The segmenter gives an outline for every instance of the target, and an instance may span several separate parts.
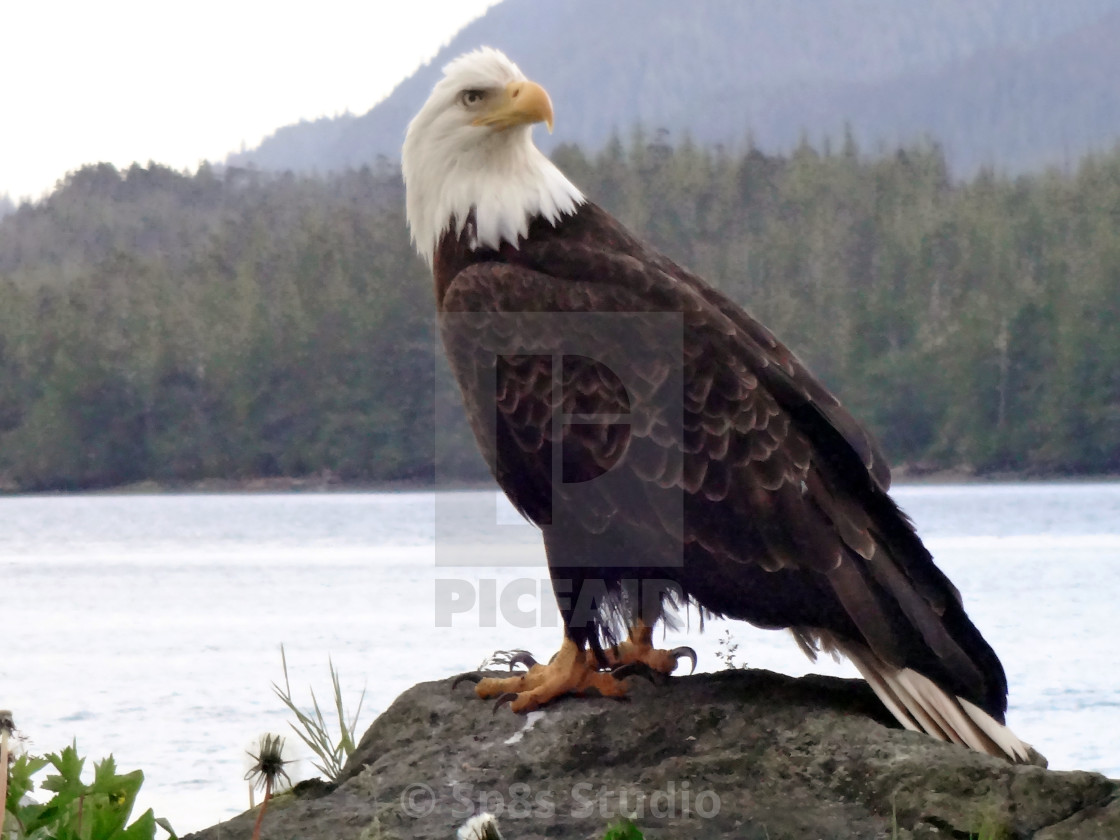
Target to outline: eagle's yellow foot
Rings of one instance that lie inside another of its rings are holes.
[[[592,689],[606,697],[624,697],[626,692],[625,684],[610,673],[597,670],[593,657],[589,660],[584,651],[566,637],[560,650],[547,665],[534,664],[526,674],[507,678],[484,678],[477,683],[475,690],[480,698],[502,697],[507,694],[517,695],[509,702],[513,712],[526,712],[534,710],[565,694],[583,694]]]
[[[615,646],[603,650],[608,666],[613,669],[625,666],[645,666],[655,672],[667,675],[672,673],[676,668],[680,659],[686,657],[690,659],[694,672],[697,662],[696,652],[691,647],[679,647],[672,650],[657,649],[652,646],[652,628],[644,623],[639,623],[629,630],[629,638]],[[594,661],[595,657],[593,652],[587,651],[590,660]]]

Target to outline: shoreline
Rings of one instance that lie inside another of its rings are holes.
[[[0,498],[91,495],[187,495],[321,493],[392,493],[497,490],[497,486],[492,480],[444,482],[437,486],[424,481],[344,482],[331,475],[314,475],[301,477],[282,476],[240,479],[218,478],[179,482],[148,480],[120,485],[62,490],[26,490],[0,484]],[[893,471],[892,487],[936,485],[1120,483],[1120,473],[1055,473],[1051,474],[1004,472],[979,474],[965,469],[930,470],[902,465]]]

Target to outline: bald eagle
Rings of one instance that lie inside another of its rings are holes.
[[[483,48],[453,60],[408,128],[402,154],[408,221],[416,247],[432,269],[442,340],[481,451],[499,485],[519,511],[540,528],[564,626],[563,645],[551,661],[509,678],[480,680],[475,689],[481,697],[510,697],[514,711],[532,710],[566,693],[622,696],[627,686],[613,669],[635,663],[669,674],[688,650],[660,651],[651,644],[651,628],[685,606],[769,628],[789,628],[810,657],[821,651],[848,656],[902,726],[1013,760],[1027,761],[1028,749],[1004,724],[1008,690],[1001,662],[963,610],[961,598],[889,495],[890,470],[874,439],[762,324],[695,275],[644,243],[583,195],[531,141],[532,125],[553,125],[549,95],[497,50]]]

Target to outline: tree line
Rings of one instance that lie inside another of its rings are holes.
[[[187,175],[154,164],[122,170],[101,163],[72,173],[45,200],[21,206],[0,221],[0,488],[31,490],[92,488],[137,482],[323,475],[354,483],[481,479],[485,473],[461,417],[437,432],[432,407],[456,402],[454,383],[438,371],[430,275],[409,244],[398,170],[383,164],[321,178],[206,167]],[[1029,474],[1094,474],[1120,471],[1120,152],[1086,156],[1072,172],[1049,171],[1009,179],[988,171],[956,183],[935,143],[867,158],[849,136],[837,149],[801,145],[790,155],[736,154],[636,132],[592,155],[570,145],[557,150],[555,160],[584,191],[641,235],[730,294],[785,341],[882,441],[893,462],[914,468]]]

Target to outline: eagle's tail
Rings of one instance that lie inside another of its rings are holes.
[[[794,631],[801,648],[814,659],[816,650],[842,655],[850,659],[886,707],[905,728],[926,733],[939,740],[960,744],[980,752],[1025,763],[1032,761],[1030,746],[1022,741],[1006,726],[966,699],[949,694],[928,678],[911,669],[891,666],[862,644],[839,640],[826,631]]]

